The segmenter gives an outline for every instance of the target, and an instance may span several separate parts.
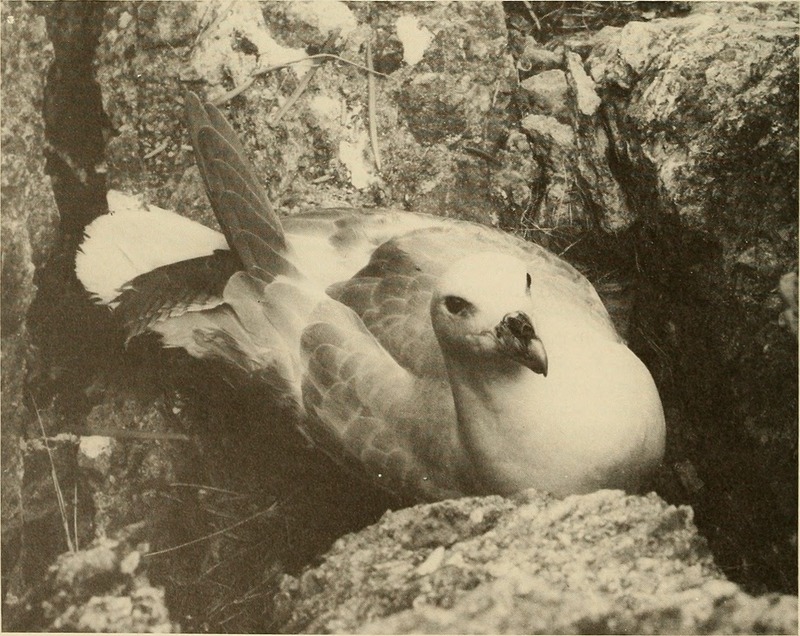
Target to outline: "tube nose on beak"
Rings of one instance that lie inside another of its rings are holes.
[[[546,377],[548,370],[548,363],[547,354],[542,341],[538,338],[530,317],[522,311],[506,314],[496,329],[497,338],[500,345],[500,350],[510,357],[531,370]]]
[[[526,344],[536,337],[535,331],[530,319],[525,313],[520,311],[506,315],[503,320],[511,334],[521,342]]]

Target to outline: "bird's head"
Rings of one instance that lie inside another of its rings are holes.
[[[454,263],[440,278],[434,291],[431,303],[431,319],[438,341],[447,354],[481,358],[486,362],[511,360],[539,374],[547,376],[547,356],[544,345],[537,335],[533,318],[532,280],[525,263],[518,258],[500,253],[481,253],[466,257]]]

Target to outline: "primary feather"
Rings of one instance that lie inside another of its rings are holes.
[[[161,334],[164,346],[185,348],[192,356],[219,358],[261,379],[269,391],[296,403],[301,430],[335,460],[392,491],[428,500],[473,492],[508,492],[535,486],[561,495],[607,487],[635,489],[663,454],[664,424],[660,401],[650,374],[620,339],[593,286],[569,264],[540,247],[481,225],[397,211],[319,210],[280,221],[234,133],[217,109],[189,94],[186,111],[198,163],[223,235],[164,210],[136,211],[124,195],[109,193],[110,214],[91,223],[75,268],[87,290],[121,314],[130,338],[147,330]]]

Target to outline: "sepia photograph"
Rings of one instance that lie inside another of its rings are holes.
[[[800,6],[797,2],[389,0],[0,0],[1,458],[2,628],[3,632],[493,634],[798,634],[798,50]]]

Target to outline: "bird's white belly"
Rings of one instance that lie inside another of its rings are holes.
[[[664,418],[658,393],[647,369],[625,346],[613,343],[600,359],[589,359],[590,365],[578,371],[567,364],[553,364],[547,378],[522,369],[522,379],[492,386],[492,404],[488,406],[484,395],[480,397],[468,390],[462,394],[461,423],[462,438],[474,461],[480,480],[487,491],[507,493],[533,487],[561,496],[607,488],[637,489],[639,482],[661,461],[664,445]]]

